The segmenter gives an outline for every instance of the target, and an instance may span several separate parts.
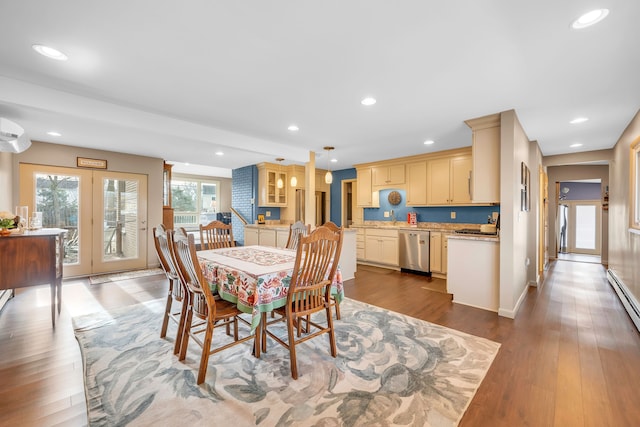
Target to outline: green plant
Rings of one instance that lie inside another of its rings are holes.
[[[0,213],[0,228],[11,228],[15,225],[14,219],[15,217],[13,213],[7,211],[3,211],[1,212]]]

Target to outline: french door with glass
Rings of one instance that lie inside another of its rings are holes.
[[[601,255],[601,205],[599,201],[563,201],[559,206],[558,219],[559,229],[559,252],[597,255]]]
[[[99,171],[38,165],[22,164],[20,168],[20,204],[29,206],[30,212],[42,212],[43,227],[53,227],[66,229],[64,263],[64,276],[69,277],[146,267],[147,249],[147,207],[146,203],[147,185],[146,175]]]

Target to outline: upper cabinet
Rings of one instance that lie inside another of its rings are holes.
[[[472,144],[473,172],[471,184],[472,192],[472,199],[474,203],[500,203],[500,146],[501,116],[499,113],[491,115],[465,121],[465,122],[472,130]]]
[[[405,164],[393,165],[375,166],[371,168],[372,174],[372,186],[380,186],[401,185],[405,183]]]
[[[406,186],[406,206],[425,206],[427,203],[427,161],[420,161],[406,164],[407,179]]]
[[[287,172],[283,170],[277,165],[266,163],[257,164],[258,172],[259,201],[258,206],[263,207],[278,207],[287,206],[287,191],[289,184],[287,177]],[[279,180],[281,180],[282,186],[277,185]]]
[[[374,191],[372,187],[372,167],[357,168],[357,206],[362,207],[379,207],[379,195],[378,190]]]
[[[427,176],[426,180],[427,194],[427,205],[434,205],[439,206],[453,204],[471,204],[470,185],[472,166],[472,160],[470,155],[456,155],[458,156],[444,157],[427,161]]]

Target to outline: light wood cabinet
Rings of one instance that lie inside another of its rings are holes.
[[[259,230],[255,228],[245,227],[244,228],[244,246],[258,245],[259,243]]]
[[[285,248],[287,243],[289,234],[289,230],[283,230],[277,229],[276,232],[276,246],[280,248]]]
[[[381,229],[367,229],[365,235],[365,259],[369,262],[388,265],[396,267],[399,265],[398,254],[398,235],[397,230]]]
[[[364,207],[379,207],[379,191],[373,191],[372,184],[372,168],[367,167],[357,169],[357,206]]]
[[[260,229],[259,232],[259,245],[264,246],[268,246],[275,247],[276,245],[276,230],[274,229]]]
[[[357,229],[356,240],[356,256],[357,260],[365,260],[365,230],[361,228]]]
[[[430,269],[432,273],[442,273],[442,232],[433,232],[433,230],[430,234],[430,246],[429,250],[430,260]]]
[[[427,203],[427,161],[419,161],[421,162],[408,163],[406,167],[407,174],[406,191],[406,206],[425,206]]]
[[[400,165],[378,166],[372,167],[372,186],[384,186],[405,184],[405,165],[399,164]]]
[[[438,273],[442,275],[447,275],[448,253],[448,241],[449,233],[437,232],[432,231],[430,234],[430,269],[432,273]]]
[[[465,122],[472,130],[472,156],[473,162],[472,169],[471,196],[474,203],[500,203],[500,142],[501,122],[500,114],[495,114],[466,121]]]
[[[465,155],[434,159],[427,161],[427,205],[471,204],[470,190],[470,186],[472,162],[471,156]]]
[[[287,190],[289,186],[289,183],[287,179],[287,172],[279,168],[278,165],[274,165],[266,163],[257,164],[258,170],[258,178],[259,200],[258,206],[263,207],[278,207],[287,206]],[[283,184],[279,189],[277,184],[279,179],[281,179]]]

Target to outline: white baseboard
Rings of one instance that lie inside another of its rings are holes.
[[[516,316],[519,309],[527,294],[529,285],[525,286],[514,308],[512,309],[499,308],[498,315],[509,318],[514,319]]]
[[[615,272],[609,269],[607,272],[607,277],[610,284],[612,286],[636,327],[640,332],[640,305],[624,283],[615,273]]]

